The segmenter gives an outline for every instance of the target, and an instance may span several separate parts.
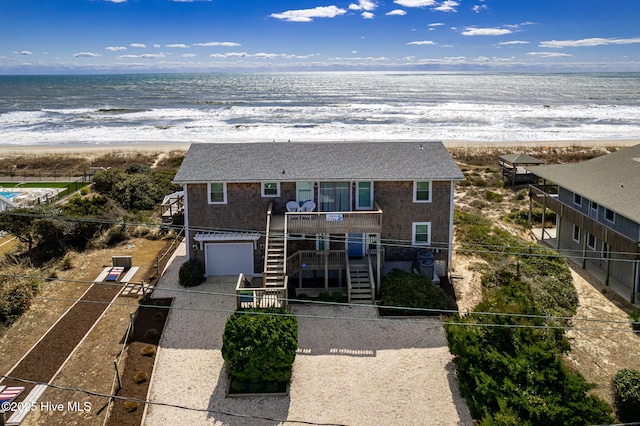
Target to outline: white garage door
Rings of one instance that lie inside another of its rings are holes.
[[[205,244],[206,262],[206,276],[213,276],[238,275],[241,273],[248,275],[254,275],[253,252],[253,242],[247,242],[245,243],[215,243]]]

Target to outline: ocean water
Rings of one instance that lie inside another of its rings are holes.
[[[562,74],[424,73],[393,72],[190,74],[40,76],[0,76],[0,146],[82,144],[220,142],[245,141],[431,139],[450,141],[502,142],[538,140],[611,140],[640,139],[640,73]]]

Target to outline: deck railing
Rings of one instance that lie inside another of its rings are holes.
[[[285,213],[288,233],[314,234],[327,233],[377,233],[381,232],[382,226],[382,217],[383,211],[376,202],[375,210],[365,211],[321,212],[289,212]]]
[[[338,269],[345,269],[346,253],[344,250],[303,250],[295,253],[287,258],[287,274],[294,274],[301,271],[309,270]]]
[[[288,278],[285,277],[284,287],[253,287],[250,281],[241,273],[238,278],[236,290],[237,309],[256,308],[279,307],[286,307],[287,303],[287,286]]]

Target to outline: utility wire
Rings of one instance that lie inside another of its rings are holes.
[[[321,423],[303,420],[287,419],[282,419],[228,412],[217,410],[212,410],[162,402],[159,402],[136,398],[96,392],[81,388],[61,386],[45,382],[41,382],[5,375],[0,375],[0,378],[28,384],[39,385],[43,385],[49,388],[83,393],[87,395],[125,401],[137,402],[138,403],[159,406],[204,413],[213,414],[224,415],[233,417],[264,420],[282,423],[296,423],[317,426],[346,426],[345,424],[335,423]]]
[[[153,228],[170,229],[178,230],[184,227],[183,225],[164,225],[152,224],[141,222],[131,222],[124,220],[114,220],[94,218],[87,218],[53,215],[25,213],[10,211],[0,212],[0,216],[3,215],[52,219],[67,221],[90,222],[114,225],[133,226],[140,226]],[[496,254],[507,254],[517,256],[531,256],[554,257],[554,254],[540,254],[517,251],[511,251],[514,249],[522,250],[524,247],[520,245],[513,246],[509,245],[500,245],[465,243],[453,243],[454,250],[469,252],[475,252],[464,247],[480,248],[505,249],[504,251],[495,250],[495,251],[478,250],[477,252]],[[431,241],[430,246],[416,246],[410,240],[394,239],[388,239],[380,238],[381,245],[403,248],[423,248],[427,249],[434,248],[448,249],[450,242],[440,241]],[[260,230],[253,230],[234,228],[220,228],[196,226],[189,226],[190,232],[231,232],[248,233],[248,232],[265,236],[268,232]],[[635,252],[613,251],[609,251],[609,255],[627,255],[634,256],[639,254]],[[558,248],[552,251],[560,253],[566,252],[573,253],[579,250]],[[327,241],[337,243],[344,243],[346,239],[340,238],[329,238]],[[312,241],[316,241],[315,233],[313,237],[306,237],[306,233],[304,238],[298,238],[301,240]],[[636,262],[632,259],[610,259],[619,262]],[[531,247],[538,247],[536,243],[531,243]],[[573,257],[583,259],[582,255]],[[569,257],[567,256],[557,255],[557,257]]]
[[[543,315],[505,313],[483,312],[469,312],[468,314],[479,317],[480,322],[431,320],[429,324],[438,325],[455,325],[485,327],[556,329],[582,331],[617,332],[634,332],[627,328],[630,321],[596,319],[596,318],[567,317]],[[236,310],[166,306],[162,306],[101,301],[97,301],[35,296],[4,296],[5,299],[24,299],[72,302],[135,307],[152,307],[160,309],[218,313],[225,314],[234,314]],[[623,325],[626,329],[621,329],[589,327],[577,327],[569,325],[548,325],[512,324],[493,324],[481,322],[483,316],[548,320],[557,320],[563,323],[574,321],[578,322],[582,321],[602,324]],[[376,322],[395,322],[397,319],[374,317],[355,317],[320,315],[314,315],[295,313],[296,317],[303,318],[330,320]],[[410,311],[443,315],[460,314],[454,310],[403,307],[399,306],[381,306],[386,309]],[[350,304],[335,302],[311,301],[305,301],[305,304],[328,305],[357,307],[370,309],[373,305]],[[175,289],[177,291],[196,293],[206,295],[237,298],[236,294],[199,291],[194,291]],[[244,313],[256,315],[263,315],[286,316],[292,314],[288,313],[245,312]],[[424,319],[409,318],[402,321],[424,323]],[[163,290],[170,292],[175,290]],[[276,298],[284,301],[285,299]]]

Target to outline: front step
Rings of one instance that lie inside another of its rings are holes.
[[[350,265],[350,278],[351,286],[350,299],[351,303],[372,304],[371,282],[369,275],[368,265],[359,263]]]

